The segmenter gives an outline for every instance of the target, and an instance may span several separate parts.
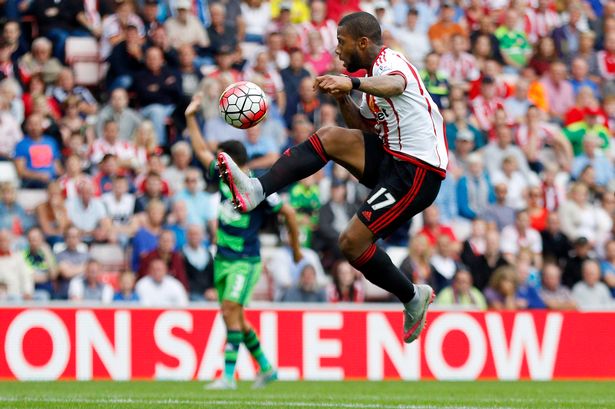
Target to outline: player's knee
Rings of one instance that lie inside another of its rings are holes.
[[[342,253],[347,259],[351,261],[357,259],[361,254],[361,248],[363,244],[359,237],[351,232],[347,229],[341,233],[338,242],[339,247]]]
[[[336,139],[334,138],[335,130],[338,127],[332,126],[326,126],[319,129],[316,133],[322,144],[326,152],[330,151],[335,150]]]
[[[241,306],[238,304],[230,302],[223,302],[221,308],[222,315],[224,320],[228,325],[229,323],[234,324],[241,324]]]

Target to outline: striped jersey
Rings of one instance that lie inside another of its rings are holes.
[[[393,75],[401,75],[405,81],[405,88],[402,94],[388,98],[364,94],[360,108],[360,112],[363,117],[375,123],[375,127],[387,152],[397,158],[437,172],[444,178],[448,161],[447,145],[445,135],[443,118],[420,78],[417,69],[401,54],[388,48],[384,47],[374,62],[368,74],[372,76]]]

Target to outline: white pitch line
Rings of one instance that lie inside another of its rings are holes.
[[[228,406],[242,404],[249,405],[253,407],[303,407],[326,408],[346,408],[351,409],[355,408],[370,409],[432,409],[433,405],[383,405],[377,404],[355,403],[314,402],[300,401],[281,402],[271,401],[248,401],[239,399],[235,400],[210,400],[206,399],[200,400],[160,399],[152,399],[92,398],[58,399],[60,398],[35,398],[29,397],[21,398],[4,396],[0,396],[0,402],[19,402],[42,403],[77,403],[90,404],[131,404],[139,405],[152,404],[174,404],[209,405]],[[487,407],[481,406],[446,406],[439,408],[446,409],[484,409]],[[515,409],[508,407],[500,407],[500,409]]]

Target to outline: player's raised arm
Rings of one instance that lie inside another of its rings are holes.
[[[316,78],[316,86],[323,92],[329,93],[334,96],[348,95],[353,88],[377,97],[388,98],[400,95],[403,93],[406,87],[406,81],[402,75],[397,75],[393,74],[360,78],[352,78],[344,76],[326,75]]]
[[[185,115],[187,123],[187,127],[193,149],[198,160],[208,169],[212,161],[216,158],[209,148],[202,134],[196,119],[196,113],[200,110],[202,97],[201,93],[197,93],[193,97],[185,112]]]
[[[290,205],[285,203],[278,212],[284,216],[286,226],[287,226],[289,238],[289,244],[291,248],[293,253],[293,257],[295,262],[299,262],[303,257],[300,249],[300,245],[299,228],[296,217],[296,212]]]

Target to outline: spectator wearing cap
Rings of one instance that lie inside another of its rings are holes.
[[[584,136],[582,143],[583,147],[583,153],[575,157],[572,163],[571,175],[574,179],[578,179],[584,169],[588,166],[592,166],[595,172],[595,182],[598,186],[605,187],[614,179],[615,171],[612,161],[597,147],[604,142],[592,134]]]
[[[163,54],[161,49],[157,47],[151,47],[146,50],[145,57],[145,70],[141,71],[135,80],[134,84],[137,96],[137,99],[141,106],[141,114],[145,118],[149,119],[154,125],[159,145],[164,146],[167,142],[166,120],[175,111],[175,106],[181,95],[181,78],[179,77],[165,65]]]
[[[187,240],[181,251],[183,255],[186,272],[189,281],[190,291],[189,297],[191,301],[215,301],[218,299],[216,290],[214,286],[213,258],[209,251],[203,244],[203,238],[202,227],[195,225],[190,225],[187,230]]]
[[[467,269],[462,268],[457,270],[452,280],[451,285],[441,290],[435,301],[436,305],[447,307],[460,307],[467,309],[485,310],[488,306],[483,295],[473,284],[472,276]]]
[[[453,35],[457,34],[465,36],[466,34],[463,28],[460,24],[454,22],[455,13],[454,4],[448,0],[444,0],[441,4],[438,21],[430,26],[428,31],[428,35],[433,47],[436,52],[444,52],[449,49],[451,41]]]
[[[147,275],[138,280],[135,287],[135,291],[140,301],[144,306],[171,307],[180,307],[187,306],[188,302],[188,296],[186,290],[178,280],[168,274],[168,268],[165,262],[160,259],[153,259],[150,263]]]
[[[13,251],[12,246],[11,233],[7,230],[0,230],[0,282],[5,284],[9,300],[20,301],[24,299],[31,299],[34,293],[34,272],[27,264],[22,255],[18,252]]]
[[[189,0],[175,0],[174,4],[176,11],[175,15],[166,20],[164,24],[170,43],[173,48],[178,49],[182,44],[187,44],[194,47],[204,48],[210,46],[209,38],[203,26],[197,17],[192,14],[192,2]]]
[[[498,231],[502,231],[503,228],[513,224],[515,219],[515,210],[507,204],[508,192],[508,188],[507,184],[503,182],[495,183],[494,189],[496,198],[495,203],[489,205],[480,216],[481,218],[490,223],[494,223]]]
[[[441,109],[448,108],[450,105],[448,97],[449,95],[449,84],[445,73],[439,70],[440,56],[436,52],[431,52],[426,55],[424,68],[420,72],[421,78],[427,90],[437,106]]]
[[[459,214],[463,218],[471,220],[475,219],[478,215],[483,213],[490,203],[494,203],[495,197],[491,181],[484,169],[483,160],[478,153],[473,153],[467,158],[468,169],[459,180],[457,187],[457,198]],[[486,156],[491,160],[490,156]]]
[[[99,302],[107,304],[112,301],[114,293],[113,288],[109,285],[100,281],[101,266],[98,261],[91,259],[86,263],[85,269],[82,275],[73,278],[70,282],[68,290],[69,300],[83,302],[81,301]]]
[[[94,241],[103,242],[113,240],[111,220],[107,216],[103,203],[98,198],[94,197],[94,185],[89,179],[83,178],[77,184],[77,196],[67,200],[66,205],[68,216],[73,225],[78,228],[86,242],[90,242]]]
[[[22,56],[19,60],[19,65],[20,73],[28,79],[34,75],[41,74],[45,84],[55,83],[63,67],[60,61],[56,58],[52,56],[52,45],[51,41],[44,37],[39,37],[32,42],[31,51]],[[21,77],[13,77],[19,81],[21,81]]]
[[[562,273],[560,268],[558,265],[551,263],[546,263],[542,271],[542,286],[540,290],[540,296],[548,308],[554,310],[572,310],[576,309],[576,304],[569,289],[561,284],[561,277]]]
[[[144,43],[144,39],[141,35],[137,26],[133,25],[129,25],[125,30],[125,34],[124,39],[115,45],[112,49],[107,59],[109,66],[106,77],[106,82],[109,89],[113,91],[118,88],[129,89],[133,84],[135,78],[144,67],[143,63],[144,55],[143,47]]]
[[[422,69],[424,65],[425,58],[431,49],[430,43],[425,30],[419,27],[419,9],[412,7],[407,10],[405,18],[398,28],[391,28],[393,34],[400,44],[405,54],[415,67]],[[399,2],[405,4],[405,2]]]
[[[44,134],[43,127],[43,119],[42,115],[34,113],[29,116],[26,121],[26,125],[27,135],[16,146],[14,160],[15,166],[24,188],[44,188],[49,182],[57,177],[61,173],[60,154],[57,144],[53,138]]]
[[[135,12],[133,0],[115,0],[115,13],[105,17],[102,22],[102,34],[100,44],[100,53],[102,59],[106,59],[110,54],[114,46],[126,39],[127,32],[127,28],[133,26],[137,28],[138,34],[141,38],[145,35],[145,31],[142,20]]]
[[[573,123],[567,126],[563,130],[564,134],[568,139],[572,145],[573,152],[575,157],[581,155],[583,152],[583,142],[586,137],[591,136],[598,141],[597,146],[598,149],[605,150],[609,147],[611,134],[609,130],[604,125],[600,123],[600,110],[597,108],[586,108],[584,118],[584,120]]]
[[[574,91],[572,86],[566,78],[567,74],[567,69],[565,64],[560,61],[556,61],[551,64],[548,73],[540,80],[546,92],[549,108],[549,115],[555,120],[559,122],[563,121],[565,113],[574,106]]]
[[[504,24],[497,29],[494,33],[500,44],[500,52],[506,64],[518,69],[523,67],[527,64],[532,48],[525,33],[517,29],[519,22],[519,15],[515,9],[508,9],[505,15]]]
[[[141,123],[141,119],[137,112],[128,106],[128,94],[125,88],[115,88],[111,93],[109,103],[100,110],[97,117],[96,130],[96,136],[104,135],[104,126],[109,120],[114,122],[119,126],[117,137],[120,141],[131,141]]]
[[[170,230],[163,230],[160,234],[156,248],[142,255],[139,268],[136,277],[141,278],[147,275],[149,271],[151,263],[161,259],[166,265],[168,274],[181,282],[185,289],[189,291],[189,282],[186,273],[182,252],[176,249],[176,243],[175,234]]]
[[[452,45],[450,51],[442,55],[438,68],[446,74],[449,81],[454,84],[462,84],[465,88],[469,87],[469,82],[477,80],[480,75],[479,69],[475,57],[466,51],[467,47],[467,38],[460,34],[456,34],[451,37]]]
[[[575,284],[572,290],[572,295],[580,309],[585,309],[589,308],[594,309],[602,308],[602,309],[611,307],[613,304],[613,299],[608,288],[604,283],[600,281],[600,267],[597,261],[589,259],[582,263],[582,281]]]

